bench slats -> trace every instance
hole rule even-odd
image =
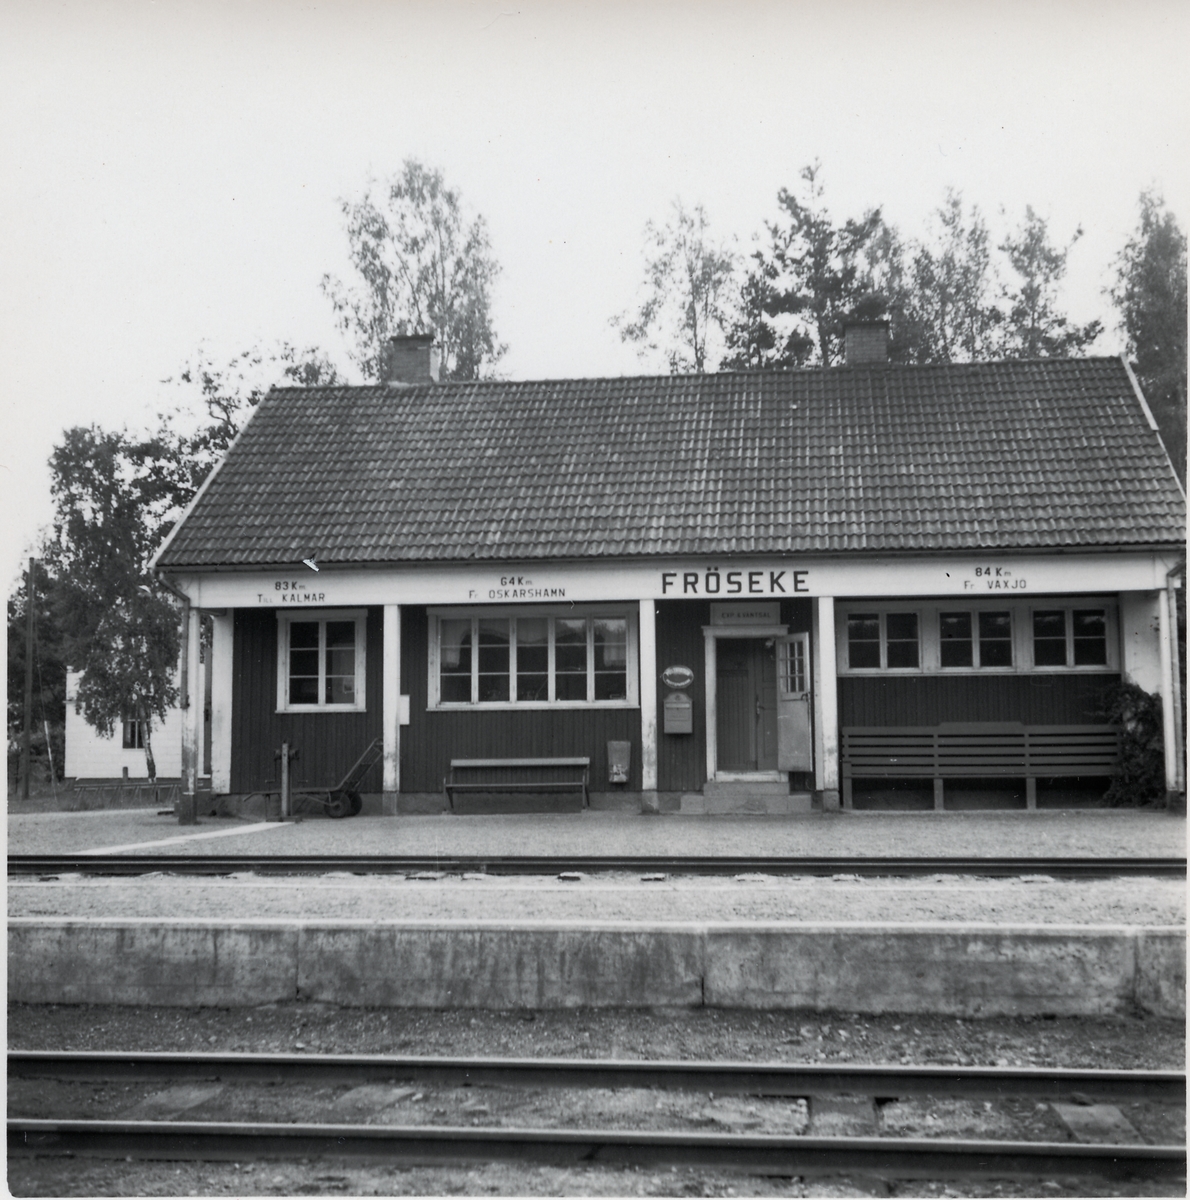
[[[841,731],[841,770],[845,807],[852,807],[852,778],[908,778],[934,779],[936,807],[942,807],[942,782],[946,777],[969,778],[987,776],[1025,778],[1029,807],[1035,807],[1037,777],[1115,774],[1120,745],[1120,730],[1105,726],[1029,726],[1011,723],[979,724],[950,723],[932,727],[844,727]]]
[[[454,808],[454,794],[549,794],[580,791],[584,809],[588,804],[588,778],[590,759],[586,757],[534,757],[528,758],[451,759],[450,773],[443,783],[450,807]],[[526,778],[526,773],[543,772],[543,778]],[[459,778],[460,773],[471,777]]]

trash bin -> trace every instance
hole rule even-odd
[[[631,741],[609,741],[607,745],[608,761],[608,782],[614,784],[627,784],[630,777],[631,751]]]

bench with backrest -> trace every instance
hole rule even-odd
[[[583,808],[589,803],[588,783],[590,759],[586,757],[523,757],[519,758],[494,758],[452,759],[449,774],[443,782],[449,805],[453,811],[456,794],[475,795],[547,795],[571,793],[581,793]]]
[[[855,778],[933,779],[935,809],[944,808],[944,780],[964,778],[1024,778],[1027,808],[1036,808],[1036,779],[1115,775],[1120,753],[1120,729],[1101,725],[1040,726],[1017,723],[949,723],[926,727],[844,727],[841,731],[841,777],[844,808],[852,808],[852,785]]]

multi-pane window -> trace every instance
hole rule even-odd
[[[364,705],[364,617],[356,613],[336,613],[323,616],[287,614],[280,620],[279,689],[279,708],[284,709],[322,709],[331,710],[362,709]]]
[[[144,722],[137,720],[124,720],[122,723],[123,727],[122,736],[122,749],[144,749]]]
[[[1063,602],[1053,599],[1039,601],[1002,599],[997,607],[946,599],[880,602],[871,600],[840,603],[836,625],[837,658],[839,671],[860,673],[894,671],[975,673],[1004,671],[1117,669],[1116,610],[1112,604],[1098,597]]]
[[[1013,665],[1012,642],[1012,620],[1010,611],[943,611],[939,613],[939,661],[942,668],[984,668],[1009,667]]]
[[[1035,609],[1032,615],[1033,662],[1035,666],[1107,666],[1108,659],[1107,612],[1103,608]]]
[[[437,621],[437,691],[440,704],[574,704],[630,702],[629,645],[629,620],[623,616],[500,615],[440,616]]]
[[[920,665],[919,614],[912,612],[865,612],[848,614],[847,622],[848,665],[852,669],[917,669]]]

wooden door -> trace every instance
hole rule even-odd
[[[806,772],[813,771],[813,757],[811,719],[811,691],[809,661],[809,634],[803,633],[781,639],[778,644],[778,681],[777,696],[778,718],[778,765],[781,770]]]
[[[777,770],[778,714],[776,648],[773,639],[719,638],[716,645],[717,663],[717,760],[720,770],[743,772]]]

